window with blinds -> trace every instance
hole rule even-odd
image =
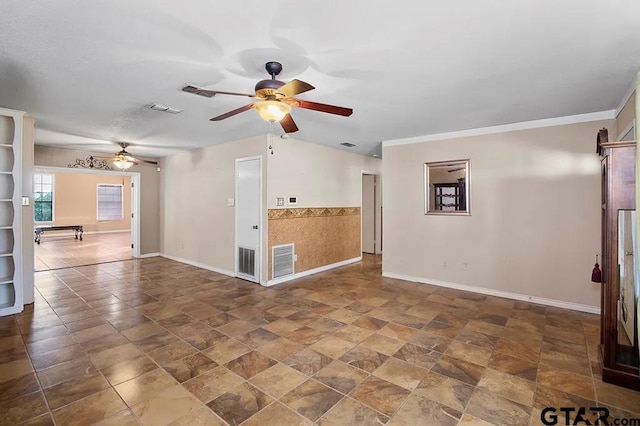
[[[98,209],[97,220],[100,221],[123,220],[123,185],[113,185],[99,184],[97,187]]]

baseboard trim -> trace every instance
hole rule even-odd
[[[194,261],[187,259],[174,256],[164,253],[159,253],[159,256],[172,260],[190,265],[214,272],[218,273],[232,277],[235,277],[235,272],[231,271],[221,268]]]
[[[339,262],[304,271],[287,276],[267,281],[267,282],[264,286],[268,287],[286,282],[311,275],[322,272],[339,267],[347,265],[358,262],[362,260],[362,256],[358,257]]]
[[[158,252],[154,252],[156,253],[150,253],[142,254],[137,258],[145,258],[158,257],[162,255]]]
[[[600,307],[580,304],[557,300],[508,292],[499,290],[443,281],[388,272],[382,272],[383,277],[398,279],[449,288],[482,294],[545,305],[554,307],[595,314],[600,314]]]

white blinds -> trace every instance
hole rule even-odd
[[[102,185],[98,185],[98,221],[121,220],[123,219],[123,187],[120,185]]]

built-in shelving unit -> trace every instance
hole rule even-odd
[[[0,316],[13,314],[23,311],[23,292],[21,274],[21,241],[22,229],[21,225],[22,163],[22,148],[23,112],[0,108]]]

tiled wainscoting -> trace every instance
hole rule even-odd
[[[355,258],[361,256],[361,216],[359,207],[339,207],[335,208],[302,208],[268,209],[269,280],[272,278],[272,246],[294,243],[297,260],[294,273],[298,273]]]

